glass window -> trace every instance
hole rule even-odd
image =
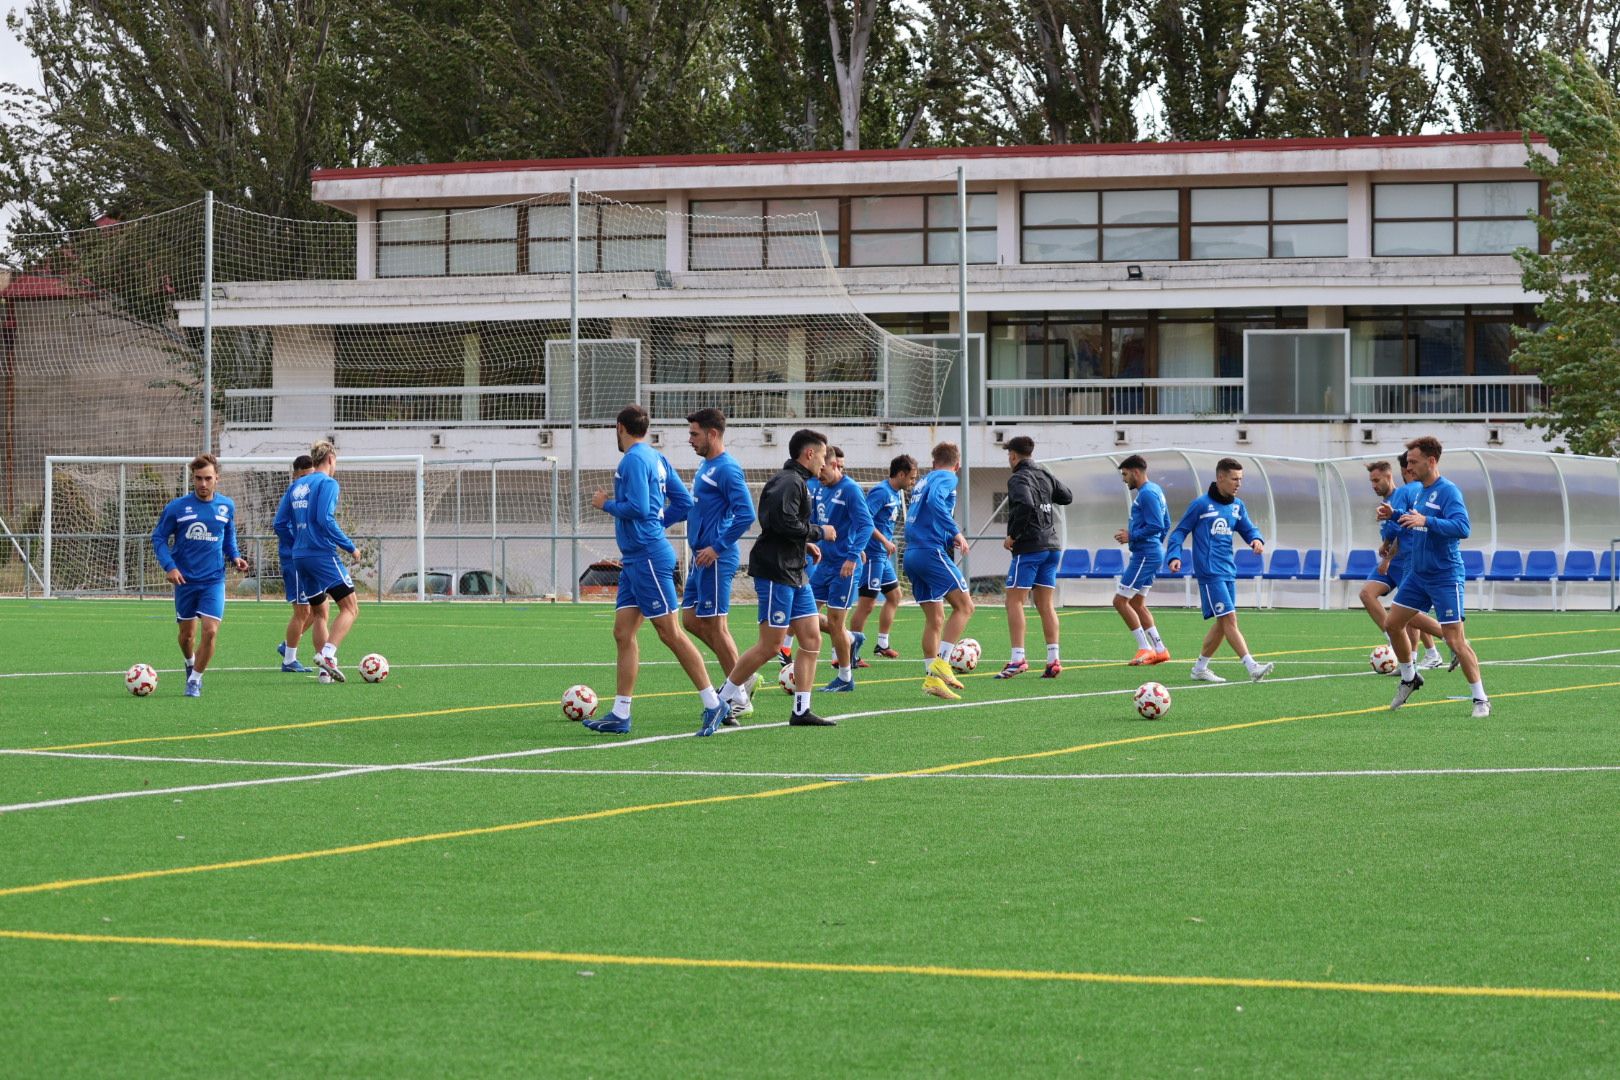
[[[1191,221],[1196,222],[1265,222],[1268,218],[1269,189],[1261,188],[1230,188],[1196,189],[1191,192]]]
[[[528,212],[529,234],[530,238],[568,238],[570,234],[571,209],[565,205],[539,205],[530,207]],[[586,230],[586,213],[592,208],[580,207],[582,233],[595,229]]]
[[[1102,220],[1105,225],[1175,224],[1179,218],[1179,193],[1171,188],[1154,190],[1112,191],[1104,192],[1102,198]]]
[[[1346,257],[1348,248],[1348,228],[1346,223],[1326,224],[1279,224],[1274,225],[1272,231],[1272,254],[1274,258]]]
[[[1457,245],[1459,254],[1510,254],[1520,247],[1537,250],[1539,235],[1535,222],[1529,219],[1519,220],[1459,220],[1457,228]]]
[[[922,229],[925,224],[925,199],[920,196],[886,196],[882,197],[858,197],[851,199],[851,230],[908,229]]]
[[[1375,217],[1379,219],[1447,218],[1453,217],[1453,184],[1422,183],[1418,184],[1374,184]]]
[[[1045,226],[1091,225],[1098,224],[1098,194],[1094,192],[1030,192],[1023,195],[1023,224],[1026,228]]]
[[[1461,316],[1454,317],[1410,318],[1408,324],[1413,350],[1414,374],[1424,377],[1458,376],[1465,374],[1464,323]]]
[[[1510,360],[1514,345],[1513,326],[1506,322],[1476,321],[1474,325],[1473,356],[1473,374],[1477,376],[1496,376],[1511,374]]]
[[[1176,260],[1179,254],[1179,231],[1175,228],[1136,228],[1114,227],[1104,229],[1103,259],[1108,261],[1155,260]]]
[[[449,251],[449,273],[453,275],[510,274],[517,272],[517,248],[515,242],[506,243],[477,242],[473,243],[451,243]]]
[[[1098,231],[1094,228],[1085,229],[1064,228],[1054,229],[1027,230],[1023,236],[1022,262],[1060,262],[1097,261],[1099,253],[1099,242]]]
[[[1279,187],[1272,189],[1272,213],[1274,221],[1323,221],[1346,220],[1348,216],[1347,185],[1329,186]]]
[[[633,237],[662,236],[666,233],[665,214],[659,209],[629,204],[608,204],[599,207],[601,236],[616,238]]]
[[[767,201],[767,212],[772,218],[815,214],[820,232],[837,234],[839,223],[838,200],[834,199],[772,199]],[[783,228],[793,232],[812,231],[809,220],[780,223]],[[773,223],[773,232],[777,226]]]
[[[743,269],[758,269],[764,266],[764,239],[760,236],[703,236],[693,235],[690,246],[689,265],[692,270]]]
[[[959,231],[930,231],[927,235],[927,261],[931,264],[953,264],[959,262]],[[970,232],[968,236],[968,262],[973,263],[989,263],[996,261],[996,237],[994,232]]]
[[[1449,255],[1453,253],[1453,221],[1449,220],[1432,222],[1374,222],[1374,255],[1386,256]]]
[[[929,229],[948,228],[960,228],[956,195],[929,195],[927,209]],[[996,200],[993,194],[983,194],[969,193],[967,199],[967,227],[995,228],[996,223]]]
[[[1268,227],[1264,224],[1249,225],[1194,225],[1191,230],[1191,258],[1196,259],[1244,259],[1265,258],[1268,254]]]
[[[1539,201],[1539,184],[1535,181],[1459,183],[1457,187],[1457,213],[1459,217],[1505,217],[1522,218],[1537,210]]]
[[[444,212],[440,210],[384,210],[378,212],[378,239],[380,243],[439,242],[444,241]]]
[[[601,270],[608,272],[622,272],[656,270],[665,266],[665,251],[663,237],[650,238],[618,239],[603,239],[600,243],[599,265]]]
[[[850,237],[850,266],[921,265],[924,260],[923,233],[852,233]]]
[[[467,211],[452,212],[449,216],[450,237],[451,241],[474,240],[510,240],[516,237],[517,219],[517,208],[509,206]]]
[[[392,245],[378,247],[378,274],[382,277],[439,276],[446,273],[445,254],[442,245]]]

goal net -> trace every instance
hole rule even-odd
[[[190,491],[189,457],[117,457],[51,456],[45,460],[40,575],[45,596],[141,595],[168,591],[165,573],[155,558],[152,533],[167,502]],[[337,478],[341,486],[338,522],[359,547],[354,573],[357,587],[376,593],[397,580],[409,582],[409,598],[422,598],[425,582],[421,576],[400,572],[425,563],[425,467],[420,455],[357,455],[340,458]],[[244,577],[232,572],[230,590],[239,595],[282,597],[281,554],[273,530],[274,515],[291,481],[291,457],[275,458],[221,457],[217,490],[235,503],[238,547],[251,566]]]

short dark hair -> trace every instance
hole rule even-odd
[[[1386,460],[1381,460],[1368,463],[1364,466],[1369,474],[1381,472],[1391,472],[1391,463]]]
[[[909,455],[901,454],[892,459],[889,466],[889,476],[892,478],[902,473],[907,472],[915,473],[917,469],[917,462]]]
[[[1422,436],[1409,441],[1406,445],[1407,451],[1416,450],[1426,457],[1438,460],[1441,456],[1442,446],[1438,439],[1433,436]]]
[[[726,417],[720,409],[712,407],[697,409],[686,417],[687,422],[696,424],[701,428],[722,434],[726,429]]]
[[[1119,470],[1141,470],[1146,471],[1148,467],[1146,460],[1140,454],[1133,454],[1122,461],[1119,466]]]
[[[822,433],[809,429],[800,429],[793,434],[789,443],[789,451],[790,459],[797,461],[807,446],[814,445],[826,445],[827,437]]]
[[[218,463],[217,459],[214,455],[204,453],[196,456],[189,464],[189,472],[193,474],[199,469],[206,467],[212,467],[218,476]]]
[[[624,428],[627,433],[633,437],[639,438],[646,435],[650,424],[650,415],[645,408],[637,404],[629,404],[620,410],[616,418],[616,423]]]
[[[1409,467],[1409,458],[1407,452],[1403,450],[1396,460],[1399,466],[1403,471]]]
[[[1243,467],[1242,463],[1235,459],[1231,458],[1223,458],[1217,463],[1216,470],[1218,474],[1225,474],[1237,471],[1242,471]]]
[[[1007,450],[1023,457],[1029,457],[1033,455],[1035,446],[1034,440],[1026,435],[1019,435],[1007,440],[1004,445]]]
[[[957,444],[946,441],[940,443],[933,447],[931,452],[932,462],[935,466],[952,466],[960,463],[960,450]]]
[[[846,455],[841,447],[833,445],[829,445],[827,453],[827,459],[843,461]]]
[[[303,472],[313,469],[314,465],[312,457],[307,454],[300,454],[294,460],[292,464],[293,471]]]

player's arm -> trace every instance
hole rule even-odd
[[[1049,470],[1045,470],[1051,478],[1053,486],[1052,501],[1055,505],[1071,505],[1073,501],[1073,493]]]
[[[272,525],[272,529],[280,544],[289,546],[295,542],[296,536],[293,526],[291,510],[291,487],[280,500]]]
[[[1248,514],[1245,506],[1240,503],[1235,522],[1235,529],[1239,535],[1257,555],[1264,551],[1264,539],[1258,528]]]
[[[636,457],[628,455],[622,465],[623,479],[614,497],[606,499],[600,507],[603,511],[619,519],[628,521],[661,518],[652,502],[652,477],[650,468]]]
[[[232,563],[237,570],[245,572],[248,568],[248,562],[241,554],[238,544],[233,506],[230,518],[226,521],[222,536],[222,549],[226,559]]]
[[[693,497],[676,470],[665,459],[666,477],[664,488],[665,499],[662,514],[662,521],[666,528],[673,525],[687,520],[694,503]]]
[[[1192,532],[1197,522],[1197,515],[1201,508],[1201,500],[1194,500],[1170,534],[1166,542],[1165,565],[1173,572],[1179,570],[1183,557],[1183,543]]]
[[[358,553],[357,544],[347,535],[338,522],[336,512],[339,495],[339,488],[335,481],[322,486],[321,500],[318,506],[318,516],[321,532],[331,544],[353,555]]]
[[[1447,492],[1437,515],[1424,517],[1424,525],[1429,533],[1447,539],[1465,539],[1471,536],[1471,522],[1465,505],[1457,491]]]
[[[175,512],[172,505],[165,507],[150,537],[156,559],[172,584],[184,584],[184,577],[178,569],[170,547],[170,541],[176,531]]]
[[[851,576],[856,568],[856,562],[861,556],[871,536],[876,532],[872,515],[863,496],[846,500],[848,516],[846,536],[847,554],[844,577]],[[862,495],[858,485],[853,485],[857,497]]]
[[[889,485],[880,481],[867,492],[865,498],[869,514],[874,522],[872,538],[882,546],[892,556],[898,547],[875,524],[878,515],[888,505],[889,497],[884,490]]]
[[[727,506],[732,518],[732,526],[722,534],[718,542],[721,547],[729,547],[736,544],[756,521],[756,512],[741,466],[734,466],[727,469],[721,479]]]

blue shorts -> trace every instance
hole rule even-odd
[[[848,609],[854,607],[862,580],[862,567],[859,561],[849,578],[842,575],[844,560],[829,558],[816,565],[811,575],[811,589],[814,600],[818,603],[825,603],[829,609]]]
[[[1384,584],[1390,592],[1396,591],[1407,575],[1408,571],[1407,563],[1403,562],[1392,562],[1387,573],[1380,573],[1376,571],[1368,575],[1368,580]]]
[[[287,601],[295,604],[302,603],[298,595],[296,576],[291,559],[283,559],[281,568],[284,590],[284,595]]]
[[[219,621],[223,621],[225,601],[225,578],[214,581],[194,584],[188,583],[175,586],[175,605],[177,622],[194,620],[200,616]]]
[[[342,586],[352,591],[353,582],[347,569],[336,554],[316,556],[297,556],[292,561],[296,602],[308,604],[315,602],[332,588]]]
[[[758,622],[777,628],[786,628],[797,619],[817,616],[816,604],[810,585],[792,586],[757,577],[754,582],[758,599]]]
[[[1211,580],[1199,579],[1198,583],[1202,614],[1204,619],[1208,619],[1237,612],[1235,597],[1235,579],[1217,579]]]
[[[1162,566],[1162,554],[1155,552],[1144,554],[1132,553],[1130,560],[1121,576],[1116,591],[1120,594],[1128,597],[1148,591],[1153,585]]]
[[[1007,589],[1029,589],[1036,587],[1055,588],[1057,571],[1061,558],[1061,551],[1052,550],[1013,555],[1005,583]]]
[[[721,554],[715,563],[705,568],[692,564],[686,584],[681,606],[683,610],[692,609],[699,618],[726,616],[729,612],[733,583],[740,564],[740,556],[734,547],[727,553]]]
[[[1464,583],[1450,579],[1427,581],[1414,574],[1408,574],[1397,589],[1393,601],[1395,605],[1421,612],[1426,612],[1433,609],[1437,621],[1442,624],[1456,623],[1465,621],[1464,598]]]
[[[678,609],[678,596],[674,583],[675,555],[666,543],[664,552],[626,557],[623,561],[619,578],[616,609],[637,608],[647,619],[668,616]]]
[[[885,550],[875,554],[870,552],[866,553],[866,562],[861,573],[861,582],[859,588],[861,595],[874,597],[881,593],[886,593],[899,587],[898,578],[893,562]]]
[[[914,599],[919,603],[940,603],[950,591],[957,590],[967,591],[968,585],[960,570],[948,553],[940,549],[926,549],[908,548],[903,560],[905,572],[912,585]]]

